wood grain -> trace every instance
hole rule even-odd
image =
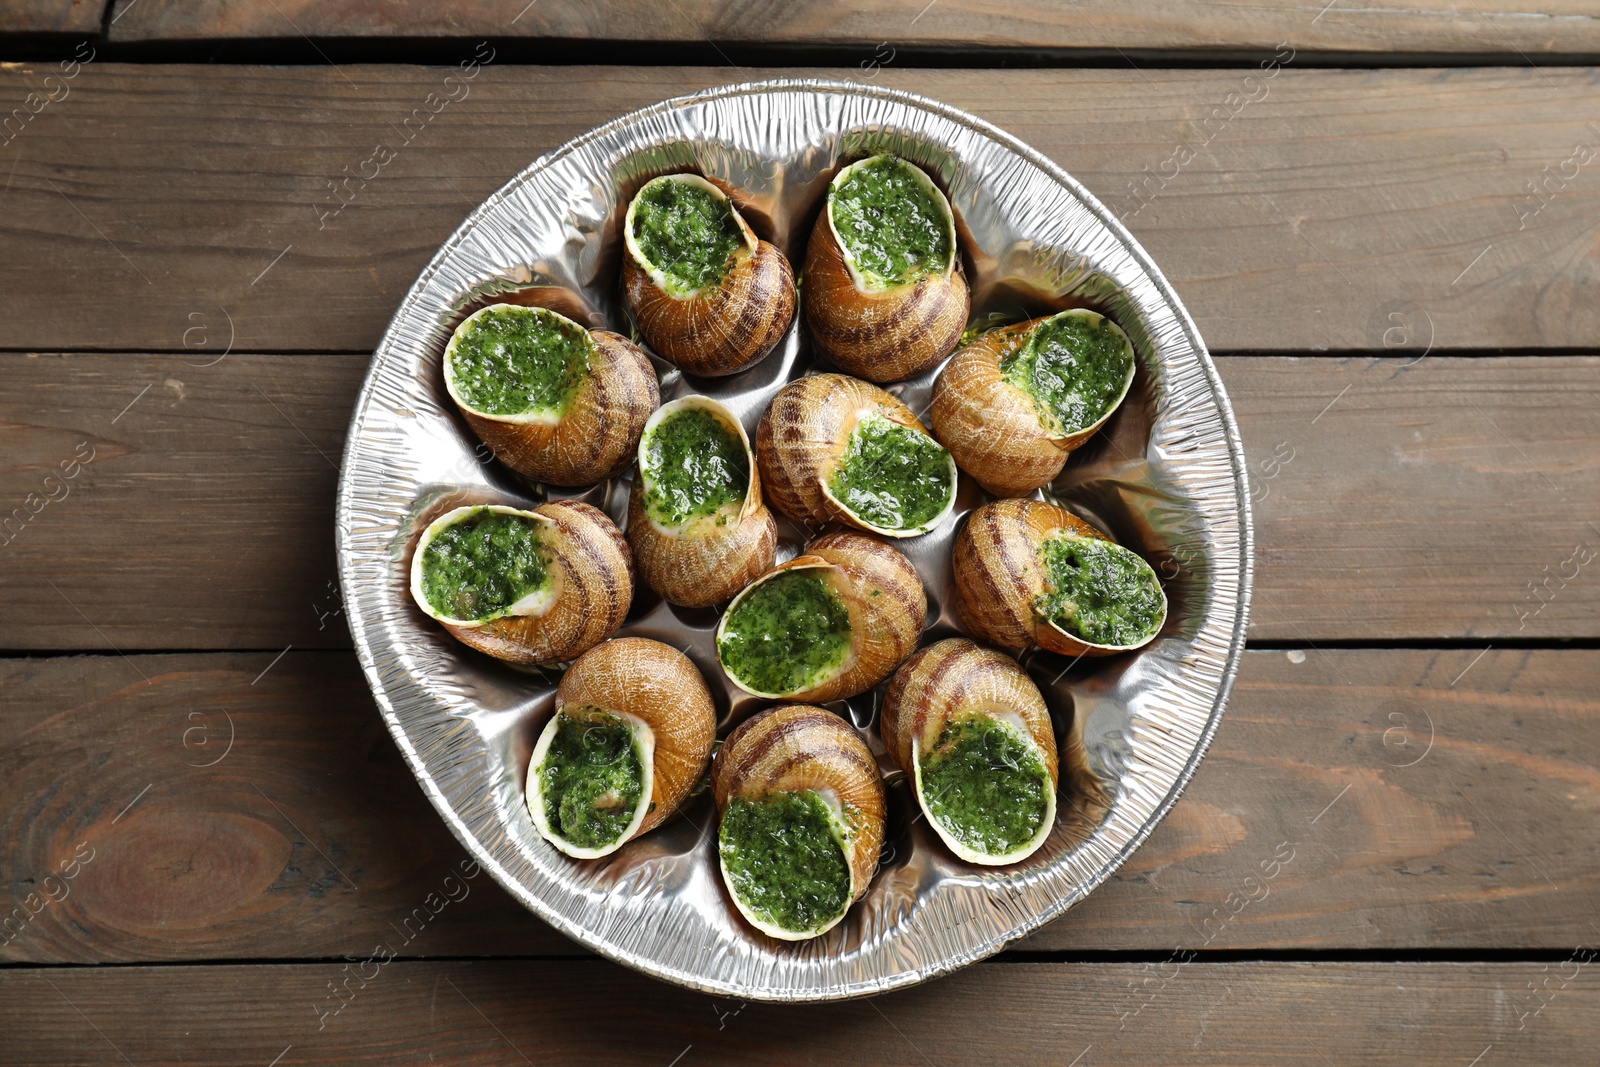
[[[946,0],[933,6],[922,0],[808,0],[799,3],[685,2],[676,6],[629,0],[578,3],[481,0],[439,6],[417,0],[377,3],[370,0],[118,0],[111,40],[174,40],[297,37],[525,37],[674,44],[783,44],[874,47],[1044,49],[1093,54],[1174,50],[1212,55],[1271,50],[1286,39],[1306,51],[1358,53],[1592,55],[1600,52],[1600,26],[1591,7],[1576,0],[1522,0],[1477,11],[1440,0],[1385,0],[1346,10],[1274,0],[1204,0],[1180,5],[1079,0],[1069,5],[1032,0],[1000,4],[978,0]]]
[[[338,600],[332,536],[336,470],[366,357],[232,355],[210,367],[210,349],[183,354],[0,355],[0,525],[0,581],[21,609],[0,619],[0,648],[88,650],[350,647]],[[1582,562],[1600,551],[1600,530],[1582,504],[1600,498],[1600,463],[1591,444],[1600,432],[1600,359],[1588,357],[1429,358],[1408,367],[1400,360],[1227,357],[1218,361],[1239,420],[1256,501],[1257,569],[1251,637],[1277,641],[1600,636],[1600,564]],[[80,453],[94,457],[70,481],[48,475]]]
[[[341,615],[332,540],[333,504],[345,433],[367,360],[363,358],[247,357],[235,352],[213,366],[222,348],[182,356],[0,356],[10,387],[0,406],[5,511],[0,512],[0,575],[16,601],[31,605],[30,621],[12,617],[21,647],[65,649],[350,647],[349,628]],[[70,480],[59,467],[81,456],[89,459]]]
[[[294,652],[273,663],[269,653],[0,660],[0,919],[24,909],[0,947],[0,960],[36,963],[361,956],[382,940],[402,957],[580,953],[481,874],[465,877],[463,853],[403,767],[349,654]],[[1600,651],[1495,651],[1402,650],[1248,654],[1232,702],[1210,752],[1178,805],[1122,870],[1078,908],[1017,947],[1024,950],[1560,949],[1592,938],[1592,886],[1600,875],[1600,843],[1572,828],[1600,807]],[[63,867],[89,856],[66,882]]]
[[[327,989],[361,967],[324,964],[5,971],[0,976],[0,1023],[9,1033],[0,1062],[36,1067],[93,1062],[205,1065],[266,1064],[413,1064],[430,1060],[455,1064],[795,1064],[927,1066],[931,1064],[1214,1064],[1325,1067],[1330,1063],[1467,1065],[1477,1055],[1489,1062],[1586,1063],[1600,1032],[1600,1002],[1592,967],[1576,960],[1562,964],[1192,963],[1180,968],[1133,964],[990,964],[868,1002],[791,1006],[744,1003],[669,987],[604,961],[393,962],[348,979],[343,1002]],[[1150,997],[1143,1013],[1123,1017]]]
[[[1225,351],[1364,350],[1419,356],[1425,351],[1600,347],[1600,183],[1594,177],[1600,86],[1590,69],[1298,70],[1293,63],[1263,81],[1236,70],[804,70],[805,77],[839,75],[925,93],[994,122],[1056,160],[1122,217],[1175,285],[1211,347]],[[0,279],[12,310],[0,327],[0,348],[182,351],[201,315],[244,351],[369,351],[421,267],[475,205],[542,153],[618,114],[705,86],[798,72],[763,69],[482,67],[467,94],[408,136],[397,127],[443,85],[440,68],[132,66],[95,62],[8,147]],[[398,153],[335,217],[331,182],[358,173],[380,143]],[[0,97],[23,98],[39,72],[25,65],[0,71]]]
[[[107,0],[0,0],[0,33],[65,33],[98,34]]]
[[[579,952],[575,945],[531,916],[471,864],[412,778],[374,707],[352,655],[292,652],[274,663],[274,654],[107,657],[0,661],[0,758],[5,786],[21,802],[4,808],[6,917],[16,924],[0,932],[5,958],[85,961],[331,956],[370,951],[374,938],[388,938],[403,955],[520,952]]]
[[[1175,947],[1197,950],[1314,949],[1559,948],[1600,937],[1590,887],[1600,872],[1600,847],[1574,831],[1600,809],[1600,715],[1600,651],[1462,650],[1249,652],[1214,744],[1178,805],[1108,885],[1022,946],[1053,949]]]

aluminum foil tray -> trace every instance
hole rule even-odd
[[[1226,394],[1193,323],[1147,254],[1100,203],[1049,159],[993,126],[945,105],[902,92],[819,80],[789,80],[730,86],[660,103],[609,122],[537,160],[475,210],[437,253],[400,305],[376,352],[352,421],[338,495],[336,534],[341,578],[356,651],[388,728],[441,816],[485,870],[537,915],[588,948],[659,978],[716,994],[775,1001],[841,999],[912,985],[988,956],[1066,911],[1114,872],[1165,814],[1198,764],[1219,721],[1244,645],[1251,574],[1251,527],[1244,460]],[[523,800],[532,742],[552,705],[555,675],[519,671],[462,647],[414,606],[407,589],[410,547],[423,525],[447,508],[474,501],[532,506],[548,495],[488,458],[445,394],[439,362],[452,328],[473,309],[498,300],[546,304],[586,324],[630,332],[618,285],[621,222],[629,196],[651,176],[690,168],[735,186],[747,220],[798,264],[829,179],[840,163],[882,150],[913,160],[934,175],[955,208],[976,321],[1008,321],[1076,305],[1106,312],[1131,335],[1140,366],[1128,401],[1046,492],[1152,560],[1172,605],[1161,637],[1138,654],[1075,662],[1038,650],[1022,659],[1052,705],[1062,760],[1060,814],[1050,841],[1024,863],[979,869],[954,859],[920,818],[902,776],[884,759],[889,798],[888,841],[869,893],[832,932],[805,943],[778,943],[744,924],[718,879],[714,807],[703,787],[673,820],[604,860],[572,862],[538,837]],[[717,698],[720,736],[762,704],[727,683],[714,655],[715,610],[674,610],[641,585],[623,633],[652,637],[686,650]],[[813,365],[801,318],[771,356],[737,377],[691,381],[660,361],[663,400],[700,391],[728,403],[752,433],[773,392]],[[963,474],[955,518],[932,534],[900,544],[921,572],[931,605],[926,643],[958,632],[950,605],[949,544],[965,513],[988,497]],[[880,690],[834,705],[881,756],[875,725]],[[628,485],[621,479],[576,495],[624,519]],[[933,372],[893,388],[915,412],[926,413]],[[780,519],[780,560],[795,556],[807,532]]]

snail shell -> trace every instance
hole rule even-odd
[[[609,518],[595,507],[576,501],[554,501],[528,511],[497,505],[459,507],[430,523],[419,539],[413,557],[410,576],[412,596],[420,608],[464,644],[494,657],[518,663],[540,665],[568,661],[598,644],[621,626],[631,605],[633,590],[632,559],[625,539]],[[519,516],[540,528],[538,541],[546,556],[546,580],[540,588],[511,605],[505,614],[485,621],[454,619],[432,606],[424,592],[423,578],[426,549],[441,532],[471,515],[483,510]]]
[[[1103,656],[1140,647],[1152,640],[1166,620],[1167,601],[1158,584],[1154,586],[1160,598],[1160,614],[1150,635],[1129,645],[1107,645],[1088,642],[1066,631],[1055,622],[1041,617],[1034,602],[1047,592],[1047,576],[1038,556],[1042,545],[1060,530],[1069,536],[1113,543],[1104,534],[1068,511],[1051,504],[1025,499],[1008,499],[990,503],[972,511],[952,547],[952,567],[957,593],[955,607],[963,628],[976,637],[1002,647],[1019,651],[1035,644],[1047,650],[1069,656]],[[1153,571],[1148,579],[1155,584]]]
[[[492,304],[470,315],[454,330],[443,360],[446,389],[468,423],[501,462],[532,480],[558,486],[588,485],[618,473],[629,462],[646,420],[659,402],[658,384],[649,358],[628,339],[606,330],[589,330],[550,309],[509,304]],[[457,352],[476,326],[526,319],[521,325],[557,331],[587,343],[587,365],[560,413],[538,410],[510,414],[482,411],[467,400],[457,366]],[[510,374],[508,368],[492,368],[498,374]]]
[[[838,531],[819,536],[806,545],[802,554],[768,571],[738,595],[723,614],[716,631],[719,661],[730,679],[742,689],[758,697],[823,702],[850,697],[870,689],[884,679],[916,648],[927,613],[926,595],[916,569],[903,554],[879,539],[851,532]],[[729,668],[724,644],[727,631],[741,604],[763,585],[785,574],[804,571],[814,573],[846,608],[849,622],[849,647],[843,659],[802,688],[779,692],[763,692]]]
[[[626,303],[644,341],[663,357],[689,374],[720,377],[741,371],[769,353],[787,331],[795,313],[796,295],[792,267],[775,245],[757,238],[726,193],[697,174],[675,174],[659,177],[646,184],[630,203],[624,224],[623,279]],[[725,273],[718,282],[675,296],[663,271],[652,264],[636,243],[635,214],[646,191],[670,181],[700,189],[726,204],[744,239]]]
[[[911,777],[920,807],[939,836],[961,858],[981,865],[999,865],[1016,862],[1033,853],[1047,838],[1054,820],[1059,772],[1057,753],[1048,708],[1036,685],[1014,660],[963,638],[950,638],[931,645],[910,658],[896,673],[885,694],[879,730],[892,760]],[[935,750],[947,725],[974,716],[987,716],[1012,729],[1038,757],[1051,778],[1043,816],[1037,831],[1025,842],[1006,852],[989,851],[970,844],[938,818],[925,792],[922,771],[924,755]]]
[[[935,365],[957,346],[970,311],[970,294],[960,263],[953,213],[945,196],[920,168],[904,163],[930,195],[947,226],[950,256],[944,268],[884,288],[863,274],[834,226],[834,194],[858,169],[880,164],[895,157],[875,156],[844,167],[830,184],[826,204],[812,232],[803,269],[805,318],[814,343],[832,362],[846,372],[879,383],[903,380]]]
[[[653,829],[677,809],[705,769],[710,757],[715,729],[715,714],[711,696],[698,670],[681,651],[659,642],[640,638],[620,638],[601,643],[576,659],[563,676],[556,693],[555,712],[541,733],[531,759],[527,782],[529,811],[539,832],[559,850],[576,858],[594,858],[614,852],[627,841]],[[641,791],[628,827],[610,844],[590,848],[568,841],[551,822],[551,810],[560,804],[549,804],[540,772],[565,717],[579,722],[607,715],[623,721],[629,729],[641,761]]]
[[[1053,480],[1062,470],[1069,453],[1084,444],[1115,412],[1126,396],[1134,375],[1131,344],[1116,324],[1092,311],[1077,309],[1053,316],[989,331],[956,353],[935,382],[930,413],[935,436],[949,449],[961,468],[974,476],[991,494],[1006,496],[1027,494]],[[1098,419],[1082,427],[1058,427],[1056,420],[1043,417],[1034,398],[1003,375],[1000,362],[1022,345],[1042,323],[1070,316],[1109,326],[1128,346],[1129,368],[1117,397]]]
[[[776,521],[762,500],[759,476],[747,436],[740,421],[721,404],[704,396],[687,396],[663,405],[647,422],[639,447],[639,472],[630,495],[627,529],[636,564],[643,581],[672,604],[689,607],[706,607],[728,599],[773,565],[776,551]],[[659,523],[644,502],[651,481],[647,454],[653,430],[671,415],[696,408],[712,415],[736,437],[743,448],[748,479],[742,500],[674,527]]]
[[[877,764],[867,746],[842,719],[818,707],[786,704],[759,712],[736,728],[719,749],[712,769],[712,793],[721,817],[732,799],[759,800],[774,793],[816,791],[831,810],[851,876],[847,905],[826,924],[806,931],[787,930],[756,914],[736,891],[724,856],[719,861],[723,879],[739,911],[757,928],[779,939],[798,940],[819,935],[835,925],[853,902],[865,894],[876,868],[884,837],[885,801]]]
[[[865,416],[876,415],[892,424],[929,436],[924,426],[900,400],[879,387],[842,374],[828,373],[805,376],[790,383],[777,392],[757,426],[756,459],[771,503],[782,513],[801,523],[839,522],[867,531],[895,538],[921,535],[938,526],[954,507],[956,467],[952,458],[949,465],[950,491],[944,508],[933,517],[913,527],[897,528],[877,525],[853,511],[835,495],[831,483],[857,425]]]

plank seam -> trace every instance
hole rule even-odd
[[[135,41],[110,39],[104,34],[36,32],[0,35],[0,61],[32,61],[60,58],[63,43],[92,42],[101,61],[146,65],[197,63],[236,65],[327,65],[400,64],[447,66],[457,63],[461,49],[485,40],[496,49],[496,64],[516,66],[585,65],[612,67],[786,67],[798,69],[852,67],[873,62],[875,44],[813,46],[797,44],[752,45],[730,41],[669,41],[667,49],[651,42],[525,37],[416,37],[198,38]],[[1248,70],[1271,52],[1266,48],[1081,48],[975,47],[910,45],[898,49],[893,60],[896,69],[1121,69]],[[1502,67],[1534,69],[1592,66],[1600,62],[1600,51],[1530,56],[1515,51],[1441,52],[1367,52],[1355,50],[1298,51],[1295,66],[1313,69],[1395,69],[1433,67]],[[561,64],[549,63],[553,49],[559,49]]]
[[[1287,963],[1377,965],[1522,965],[1560,963],[1570,959],[1576,948],[1438,949],[1402,950],[1380,949],[1229,950],[1183,951],[1187,963],[1216,964]],[[125,970],[139,968],[213,967],[278,967],[343,964],[348,957],[342,956],[204,958],[185,960],[114,961],[92,962],[0,962],[0,971]],[[1002,966],[1017,963],[1104,966],[1170,962],[1174,953],[1160,950],[1041,950],[1013,949],[978,962],[973,966]],[[594,963],[614,965],[599,955],[585,953],[575,942],[571,954],[547,954],[396,956],[387,962],[418,964],[529,963]]]

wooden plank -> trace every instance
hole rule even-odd
[[[1210,750],[1179,804],[1111,882],[1022,947],[1056,949],[1181,947],[1194,950],[1310,949],[1560,948],[1596,939],[1592,887],[1600,873],[1600,847],[1572,835],[1573,818],[1600,798],[1600,702],[1600,651],[1461,650],[1260,651],[1247,653],[1228,709]]]
[[[1600,499],[1600,466],[1589,443],[1600,428],[1600,361],[1592,357],[1464,359],[1430,357],[1419,362],[1365,359],[1222,359],[1218,363],[1236,410],[1248,459],[1257,537],[1251,637],[1275,640],[1600,636],[1600,583],[1585,577],[1586,562],[1600,555],[1600,518],[1581,502]]]
[[[213,958],[328,957],[370,950],[374,937],[390,938],[404,955],[580,952],[573,943],[536,919],[472,866],[412,777],[378,715],[352,655],[292,652],[277,660],[275,654],[106,657],[0,661],[0,759],[6,791],[20,802],[5,808],[4,908],[0,958],[93,962]]]
[[[13,595],[38,607],[37,625],[18,625],[16,647],[65,649],[350,647],[349,629],[340,613],[333,545],[333,505],[344,437],[367,362],[366,358],[247,357],[235,352],[213,366],[210,351],[187,356],[0,355],[9,389],[0,404],[5,512],[0,513],[0,578]],[[86,459],[72,479],[62,477],[77,459]]]
[[[433,1059],[454,1064],[561,1063],[902,1065],[965,1063],[1092,1065],[1188,1063],[1320,1067],[1333,1063],[1392,1064],[1547,1063],[1587,1062],[1600,1032],[1600,992],[1582,953],[1565,964],[1195,963],[1176,969],[1136,964],[984,964],[923,986],[862,1002],[793,1006],[745,1003],[669,987],[602,960],[370,964],[9,970],[0,975],[0,1022],[9,1034],[0,1063],[45,1067],[92,1062],[204,1065],[269,1064],[413,1064]],[[1153,1001],[1137,1016],[1123,1017],[1145,1001],[1140,988],[1155,990]],[[341,1002],[328,989],[360,973],[349,979]]]
[[[93,65],[10,143],[0,279],[13,311],[0,326],[0,349],[182,350],[200,316],[231,333],[238,351],[369,351],[421,267],[473,206],[543,152],[625,111],[706,86],[785,74],[842,75],[921,92],[990,119],[1058,161],[1121,215],[1176,286],[1210,345],[1221,350],[1399,350],[1600,348],[1600,307],[1592,245],[1600,193],[1593,171],[1600,84],[1590,69],[1278,70],[1272,79],[1246,81],[1242,70],[827,70],[480,67],[466,94],[410,133],[397,127],[444,85],[440,69]],[[380,143],[397,153],[336,217],[331,182],[359,171]],[[0,71],[0,94],[24,97],[38,71],[26,66]]]
[[[1180,5],[1082,0],[1070,5],[1033,0],[997,4],[976,0],[950,0],[931,6],[920,0],[819,0],[755,8],[749,3],[685,3],[676,7],[631,0],[532,4],[495,0],[439,5],[413,0],[378,4],[367,0],[249,0],[118,0],[112,41],[317,37],[520,37],[685,44],[840,46],[910,48],[1059,50],[1070,54],[1167,51],[1230,55],[1252,50],[1269,53],[1286,39],[1305,52],[1387,54],[1593,55],[1600,51],[1600,22],[1581,0],[1518,0],[1479,11],[1458,8],[1443,0],[1383,0],[1347,10],[1273,0],[1206,0]]]
[[[349,636],[338,606],[332,535],[336,467],[366,358],[231,354],[213,367],[199,350],[188,355],[0,355],[0,456],[0,582],[26,610],[0,619],[0,648],[63,650],[349,647]],[[1279,641],[1600,636],[1600,584],[1585,561],[1600,551],[1600,531],[1582,503],[1600,498],[1600,473],[1591,443],[1600,432],[1600,359],[1588,357],[1431,358],[1409,367],[1397,360],[1230,357],[1218,361],[1239,420],[1256,496],[1257,570],[1251,637]],[[92,457],[73,479],[46,477],[79,454]]]
[[[61,33],[98,34],[107,0],[3,0],[0,4],[0,33]]]
[[[271,653],[0,660],[0,894],[0,916],[38,911],[6,934],[0,960],[37,963],[360,956],[384,939],[402,957],[580,953],[483,876],[463,877],[464,855],[401,764],[349,654],[293,652],[275,661]],[[1116,876],[1068,915],[1017,947],[1024,950],[1562,949],[1592,936],[1592,887],[1600,876],[1600,848],[1592,834],[1574,833],[1573,814],[1600,807],[1600,651],[1493,651],[1248,652],[1230,708],[1206,759],[1177,807]],[[414,918],[431,893],[438,908]]]

